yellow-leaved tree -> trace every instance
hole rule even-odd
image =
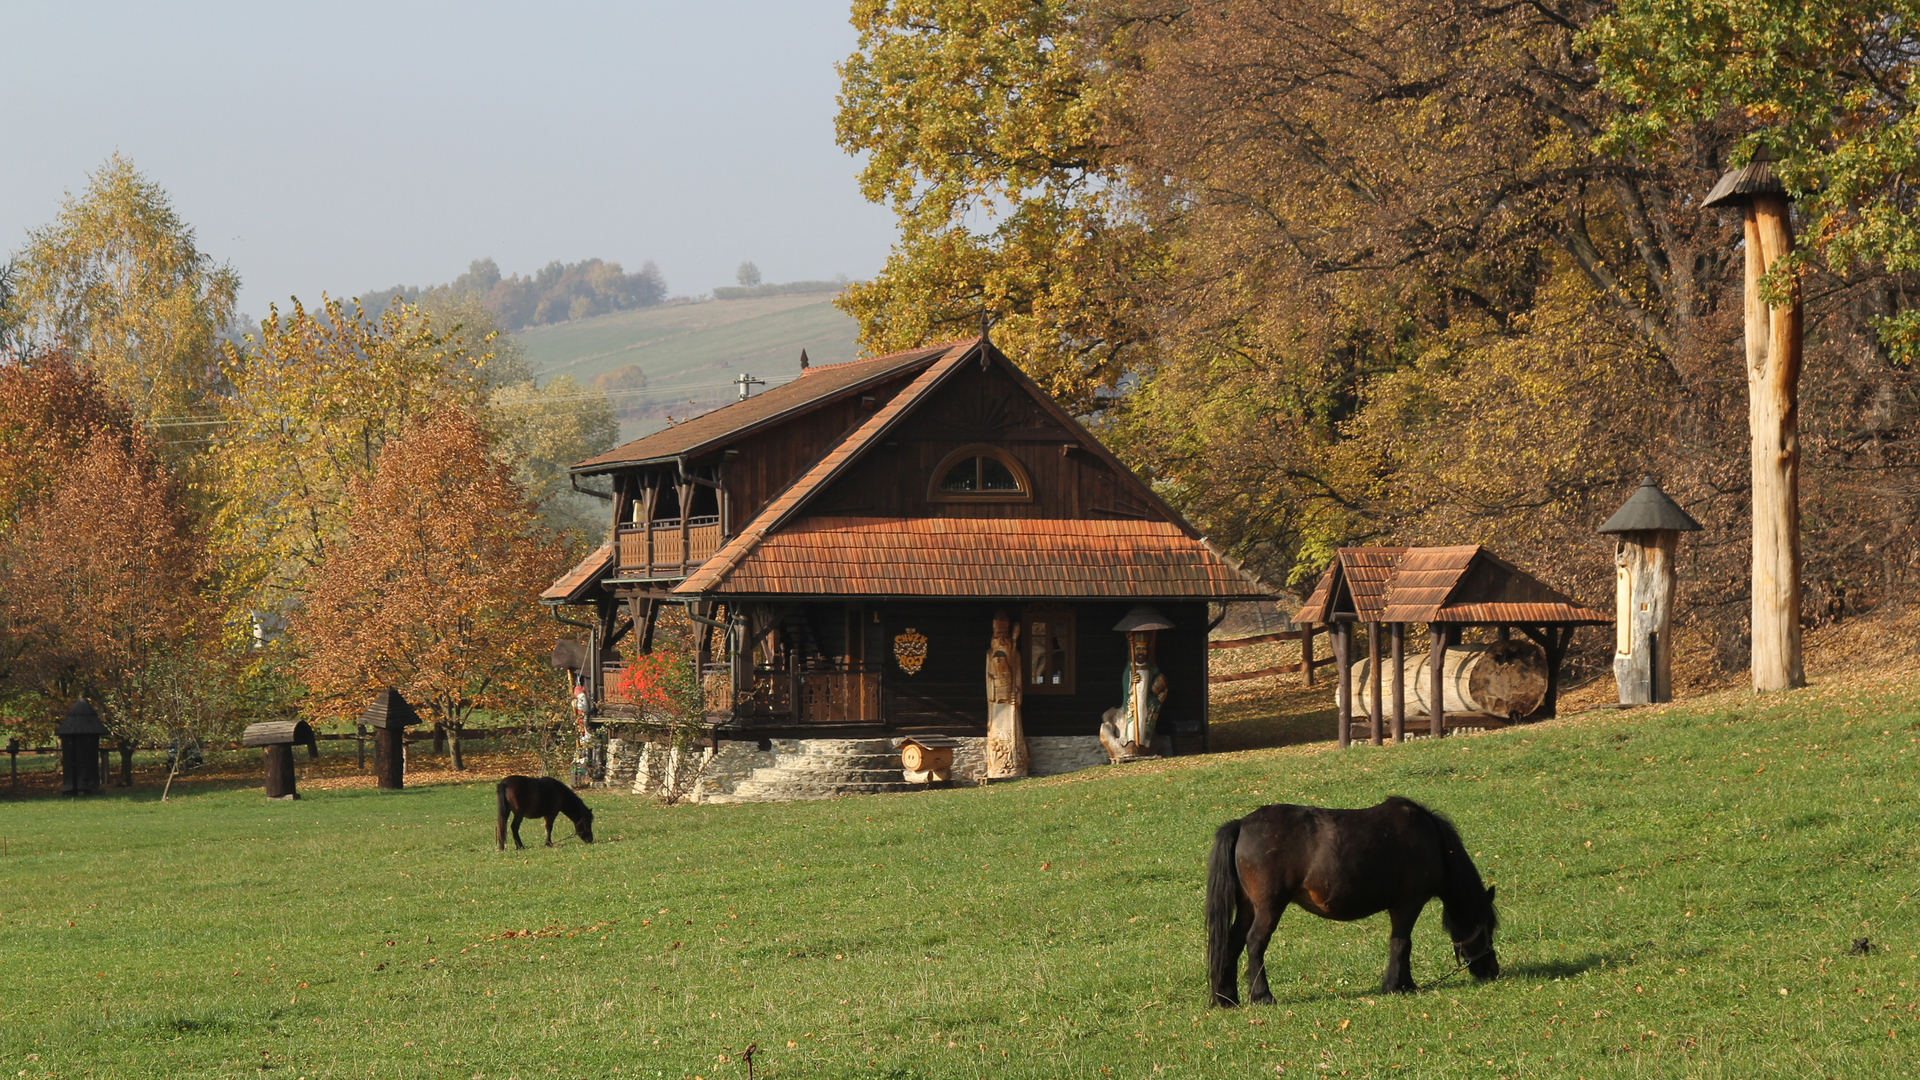
[[[201,410],[220,375],[215,336],[232,318],[240,282],[236,271],[198,250],[193,229],[176,214],[165,191],[116,152],[92,177],[84,194],[67,197],[55,222],[29,233],[27,246],[18,254],[8,320],[27,341],[58,346],[95,371],[115,395],[127,401],[139,419],[185,416]]]

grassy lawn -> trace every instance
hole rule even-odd
[[[757,1077],[1156,1076],[1891,1076],[1920,1074],[1920,932],[1913,899],[1920,832],[1920,679],[1826,686],[1761,701],[1731,693],[1690,705],[1342,755],[1317,745],[1170,761],[971,790],[806,804],[662,808],[623,795],[591,794],[603,843],[494,853],[489,786],[317,790],[298,803],[266,803],[257,792],[194,786],[164,806],[147,790],[77,802],[42,797],[0,803],[0,1076],[530,1077],[746,1077],[740,1051],[758,1042]],[[1501,979],[1385,998],[1374,992],[1386,954],[1384,919],[1340,925],[1289,912],[1269,958],[1279,1005],[1222,1011],[1204,1009],[1200,899],[1203,857],[1215,824],[1269,801],[1367,805],[1392,792],[1418,798],[1453,816],[1502,900]],[[1429,984],[1452,965],[1435,908],[1415,933],[1415,978]]]

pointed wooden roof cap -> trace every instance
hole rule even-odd
[[[1752,202],[1754,197],[1760,195],[1774,195],[1790,198],[1773,167],[1774,154],[1763,144],[1755,153],[1747,165],[1728,171],[1716,183],[1702,204],[1706,208],[1744,206]]]
[[[403,729],[408,725],[420,723],[419,717],[397,689],[389,686],[380,691],[373,701],[360,717],[360,722],[379,729]]]
[[[101,721],[95,708],[83,697],[77,699],[55,731],[55,736],[85,735],[106,736],[112,734],[107,726]]]
[[[1601,535],[1638,531],[1699,531],[1703,526],[1663,492],[1653,477],[1645,476],[1640,486],[1621,508],[1597,530]]]

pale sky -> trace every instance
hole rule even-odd
[[[654,259],[675,296],[730,284],[740,261],[755,260],[767,281],[869,276],[881,268],[894,234],[890,213],[859,198],[854,161],[833,143],[837,63],[853,48],[847,0],[700,0],[694,3],[409,3],[243,4],[0,0],[0,239],[0,252],[15,252],[116,149],[167,190],[206,252],[233,265],[243,279],[241,310],[260,318],[271,302],[451,281],[472,259],[492,255],[504,273],[528,273],[551,260],[611,259],[632,270]]]

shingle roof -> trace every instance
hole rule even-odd
[[[1644,477],[1639,489],[1597,530],[1601,535],[1637,531],[1696,531],[1702,528],[1701,524],[1664,493],[1651,475]]]
[[[1578,603],[1479,545],[1426,548],[1343,548],[1295,619],[1300,622],[1329,622],[1329,608],[1342,589],[1350,589],[1359,620],[1386,622],[1538,623],[1573,624],[1612,622],[1610,617]],[[1393,568],[1383,581],[1378,575],[1380,567],[1391,560]]]
[[[923,395],[940,382],[982,343],[976,341],[951,346],[910,384],[768,504],[758,516],[673,591],[694,594],[710,591],[729,571],[780,524],[782,520],[843,467]]]
[[[582,595],[611,571],[613,562],[613,544],[607,543],[598,548],[541,593],[539,598],[542,603],[559,604],[571,604],[581,602]]]
[[[1339,569],[1338,577],[1349,594],[1361,621],[1377,621],[1383,608],[1384,598],[1401,558],[1409,549],[1402,547],[1367,546],[1337,549],[1335,562],[1322,577],[1298,615],[1296,621],[1326,622],[1325,606],[1334,594],[1335,568]]]
[[[1132,520],[820,517],[798,519],[758,541],[726,567],[684,584],[674,591],[747,595],[830,595],[1082,597],[1228,599],[1268,597],[1269,591],[1203,540],[1193,539],[1176,523]]]
[[[809,368],[798,378],[741,401],[714,410],[572,465],[573,472],[587,474],[607,471],[625,465],[696,453],[747,431],[821,405],[937,359],[957,345],[951,342],[869,359]]]

